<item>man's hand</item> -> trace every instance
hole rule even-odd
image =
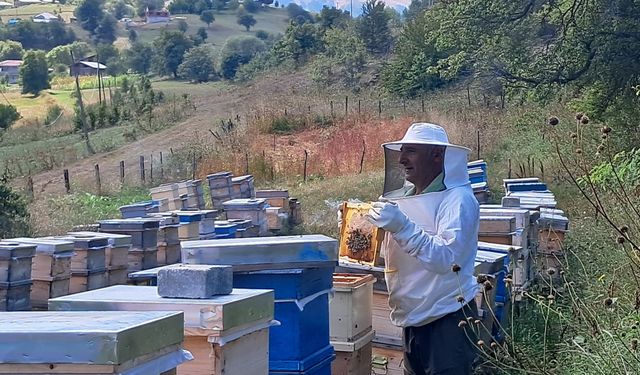
[[[392,233],[396,233],[403,229],[409,221],[407,217],[399,208],[396,203],[385,201],[378,202],[373,202],[371,208],[365,218],[374,225],[387,231]]]

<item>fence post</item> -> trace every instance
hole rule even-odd
[[[421,109],[424,114],[425,111],[425,104],[424,97],[422,97],[421,100]]]
[[[31,176],[28,176],[27,179],[27,195],[29,199],[33,199],[34,197],[34,191],[33,180]]]
[[[150,181],[153,185],[153,154],[151,154],[150,157],[150,166],[149,173]]]
[[[348,111],[349,99],[348,95],[346,96],[345,97],[345,116],[349,115],[348,114]]]
[[[119,165],[120,173],[120,181],[121,185],[124,185],[125,179],[125,163],[124,161],[120,161]]]
[[[379,116],[381,115],[382,111],[382,102],[380,99],[378,102],[378,108]]]
[[[358,113],[360,116],[361,112],[361,101],[359,98],[358,103]]]
[[[508,179],[511,179],[512,177],[512,163],[510,157],[508,160]]]
[[[196,156],[195,151],[192,156],[192,179],[195,179],[196,174],[196,170],[197,166]]]
[[[480,131],[478,128],[477,133],[477,159],[480,160],[481,149],[480,140]]]
[[[331,100],[330,103],[330,109],[331,117],[334,117],[334,109],[333,100]]]
[[[160,150],[160,179],[162,180],[164,179],[163,164],[163,154]]]
[[[248,152],[245,152],[245,175],[248,175],[249,173],[249,157]]]
[[[70,187],[70,180],[69,173],[68,169],[64,169],[63,173],[64,179],[64,184],[66,193],[68,194],[71,192]]]
[[[305,148],[304,152],[305,156],[304,162],[303,177],[303,182],[306,182],[307,176],[307,166],[308,156],[308,152]]]
[[[144,157],[145,156],[141,155],[139,157],[140,176],[141,183],[144,185],[146,181],[145,176],[145,162]]]
[[[360,163],[360,168],[359,173],[361,174],[363,171],[363,166],[365,157],[366,149],[366,144],[364,138],[362,141],[363,146],[361,158]]]
[[[95,172],[95,177],[97,192],[98,195],[102,195],[101,185],[101,181],[100,174],[99,164],[95,164],[94,168]]]

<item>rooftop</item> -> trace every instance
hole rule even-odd
[[[23,61],[21,60],[5,60],[1,62],[0,63],[0,67],[20,67],[23,63]]]

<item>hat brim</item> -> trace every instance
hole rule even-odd
[[[427,141],[429,142],[415,140],[413,141],[398,141],[383,143],[382,147],[392,150],[396,151],[400,151],[402,145],[408,144],[429,145],[449,147],[465,152],[470,153],[471,151],[470,149],[462,146],[446,143],[435,141]]]

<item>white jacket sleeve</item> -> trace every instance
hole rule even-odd
[[[451,271],[451,266],[455,263],[461,264],[461,260],[469,256],[477,246],[477,242],[479,219],[479,211],[477,201],[456,197],[451,197],[452,199],[442,202],[436,216],[436,232],[433,236],[422,229],[412,221],[408,220],[401,230],[391,234],[400,247],[420,261],[424,268],[432,272],[443,274]]]

